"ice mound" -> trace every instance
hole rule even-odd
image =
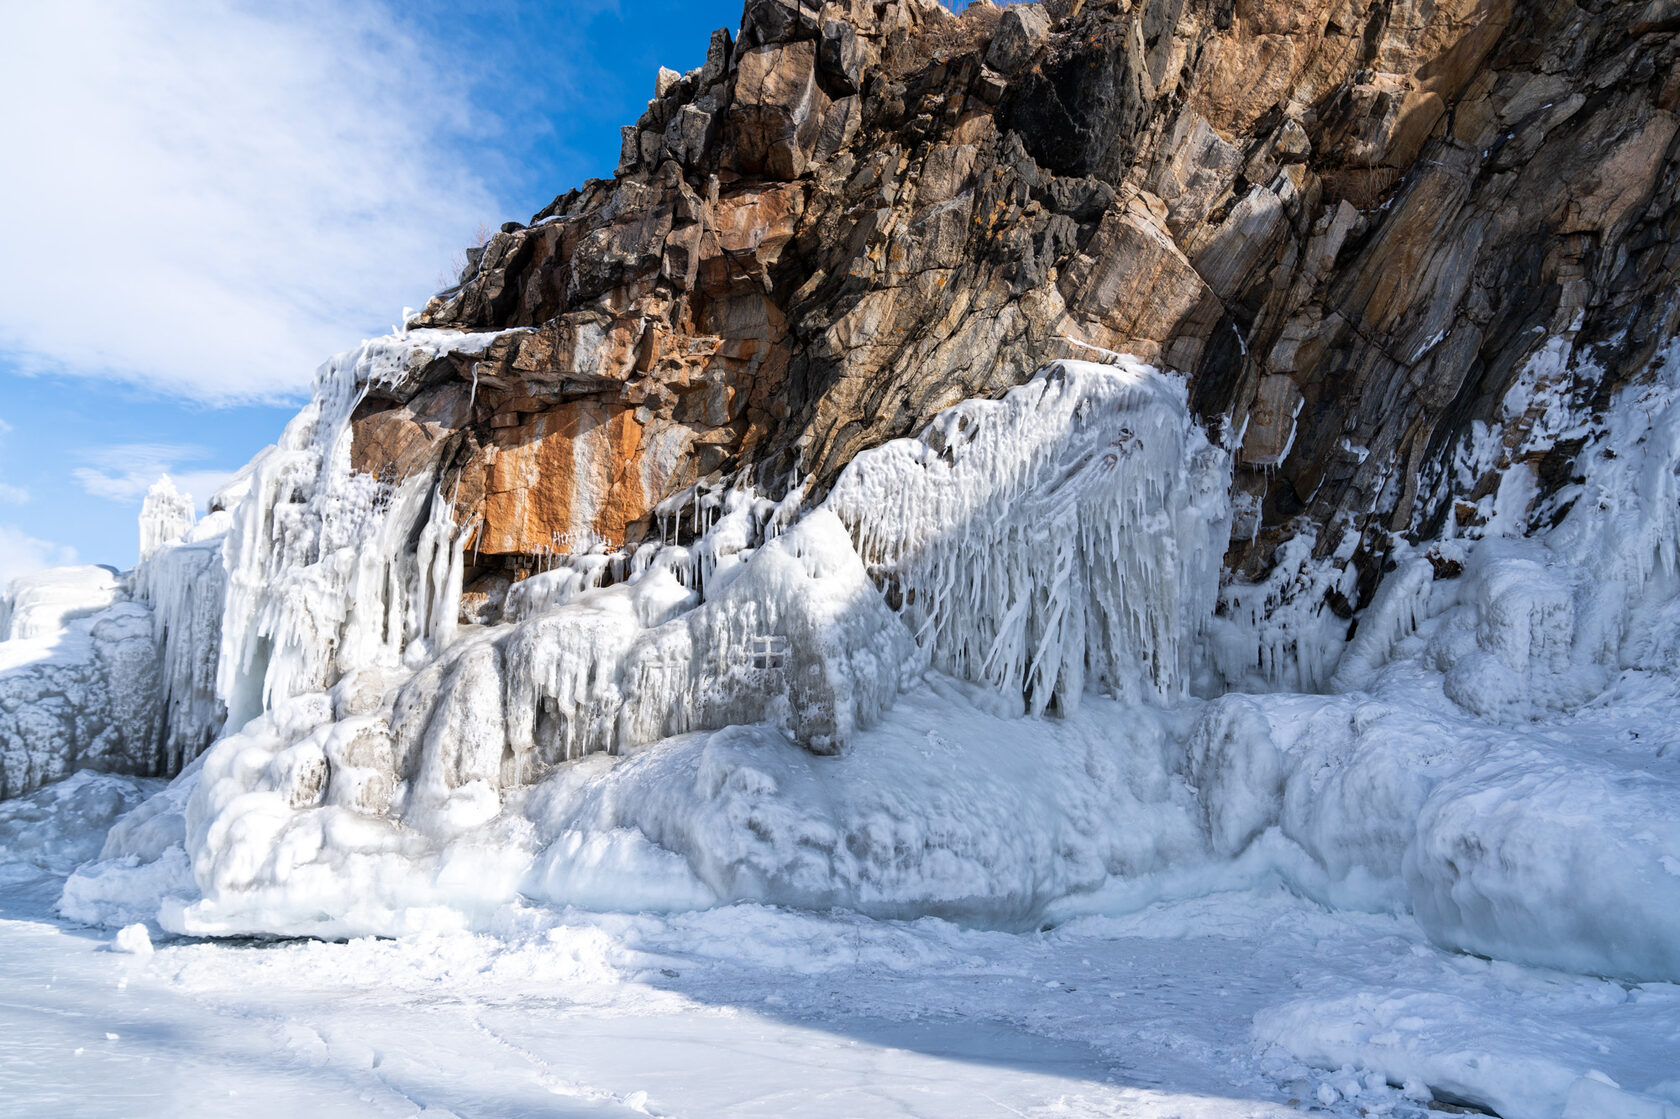
[[[635,847],[677,853],[713,902],[751,900],[813,908],[844,907],[883,917],[943,916],[978,925],[1019,927],[1036,923],[1049,901],[1098,886],[1111,875],[1135,876],[1202,860],[1207,847],[1189,812],[1190,790],[1166,769],[1173,737],[1170,720],[1097,698],[1064,719],[1006,718],[994,701],[938,675],[900,700],[889,720],[859,736],[840,758],[813,757],[767,727],[740,727],[672,739],[623,759],[562,770],[533,790],[522,808],[542,846],[525,893],[555,904],[577,904],[577,866],[604,857],[591,846],[608,837],[634,837]]]
[[[900,439],[857,456],[842,474],[826,502],[851,527],[861,553],[902,604],[900,611],[942,670],[1021,698],[1028,711],[1074,710],[1087,688],[1133,702],[1182,699],[1190,681],[1194,642],[1213,609],[1229,527],[1229,461],[1189,415],[1183,384],[1129,358],[1116,366],[1060,361],[996,401],[970,401],[939,414],[918,439]]]
[[[77,866],[97,856],[112,823],[163,787],[163,781],[82,771],[36,792],[0,803],[0,883],[11,885],[42,877],[66,875]]]
[[[1606,726],[1603,708],[1542,736],[1478,723],[1438,699],[1433,706],[1395,686],[1379,696],[1228,696],[1207,706],[1185,742],[1185,775],[1197,791],[1196,805],[1216,854],[1241,859],[1264,855],[1295,888],[1330,905],[1411,911],[1431,938],[1444,946],[1530,964],[1643,980],[1680,980],[1680,749]],[[1672,720],[1680,713],[1673,702],[1646,710],[1648,719]]]
[[[1412,906],[1419,922],[1437,943],[1498,958],[1582,972],[1643,979],[1680,980],[1680,759],[1632,755],[1602,759],[1512,746],[1498,751],[1441,783],[1424,807],[1405,869]]]
[[[136,891],[154,888],[152,915],[169,930],[202,935],[257,932],[333,936],[489,926],[499,908],[522,901],[613,910],[685,910],[744,900],[813,907],[843,906],[880,916],[944,915],[983,925],[1031,926],[1048,901],[1119,875],[1140,875],[1206,859],[1207,845],[1190,811],[1191,791],[1167,769],[1174,729],[1169,718],[1096,699],[1071,718],[1020,720],[963,684],[935,679],[901,698],[890,720],[860,733],[843,756],[817,756],[765,723],[680,735],[620,757],[595,754],[501,798],[452,802],[453,819],[433,817],[424,829],[328,803],[299,812],[271,777],[321,771],[274,744],[329,713],[307,697],[287,702],[208,754],[202,768],[136,813],[145,826],[115,829],[101,856],[69,878],[62,907],[65,914],[116,926],[137,919]],[[321,723],[326,738],[354,733],[344,724]],[[191,849],[192,881],[174,876]]]
[[[74,620],[90,616],[125,598],[119,576],[109,568],[94,565],[53,569],[18,577],[6,587],[0,587],[0,642],[37,640],[54,636]]]

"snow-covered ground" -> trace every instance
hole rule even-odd
[[[1156,876],[1065,899],[1041,928],[1001,932],[935,919],[884,921],[846,910],[804,910],[743,903],[663,914],[610,913],[510,902],[484,917],[478,929],[334,940],[168,940],[157,928],[91,929],[54,915],[67,872],[99,853],[106,827],[163,783],[85,773],[0,807],[0,1067],[7,1113],[71,1115],[226,1113],[261,1115],[832,1115],[1253,1116],[1311,1109],[1338,1116],[1422,1117],[1429,1108],[1473,1102],[1511,1119],[1665,1119],[1680,1111],[1680,985],[1587,977],[1454,952],[1436,945],[1408,913],[1330,909],[1304,896],[1281,838],[1196,874]],[[1633,676],[1619,700],[1576,717],[1573,740],[1614,753],[1647,681]],[[1648,749],[1663,755],[1680,739],[1678,719]]]

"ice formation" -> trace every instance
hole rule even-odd
[[[104,567],[83,566],[57,569],[19,577],[0,592],[0,641],[33,641],[56,635],[75,619],[92,616],[123,598],[121,580],[116,572]]]
[[[446,596],[459,593],[459,565],[466,534],[450,521],[446,498],[422,475],[395,489],[350,468],[350,415],[370,387],[394,384],[444,351],[479,354],[496,336],[417,331],[368,342],[331,360],[319,371],[313,400],[287,427],[279,443],[251,463],[248,494],[234,511],[223,553],[228,581],[217,685],[234,727],[289,698],[330,687],[347,671],[365,667],[395,667],[416,644],[416,658],[446,642],[455,624]],[[415,553],[405,546],[418,530],[425,545]]]
[[[852,528],[861,553],[902,602],[901,612],[942,670],[1021,698],[1031,713],[1074,710],[1088,687],[1129,701],[1182,699],[1188,692],[1195,641],[1212,612],[1229,525],[1229,461],[1190,417],[1181,384],[1129,358],[1117,368],[1070,361],[1057,363],[999,401],[971,401],[938,415],[919,438],[899,440],[859,455],[840,477],[827,502]]]
[[[969,401],[937,417],[922,435],[860,454],[819,502],[800,489],[773,503],[744,488],[695,488],[662,505],[663,536],[634,550],[555,557],[483,616],[461,608],[464,526],[435,476],[390,487],[349,469],[348,417],[369,385],[394,384],[450,346],[483,347],[486,337],[418,333],[368,344],[324,368],[315,401],[199,523],[164,489],[148,507],[146,559],[126,578],[84,573],[76,594],[15,589],[7,622],[53,633],[7,641],[0,704],[9,767],[23,772],[19,714],[66,742],[71,763],[7,777],[17,791],[102,759],[117,691],[149,680],[149,764],[182,775],[113,825],[101,851],[66,881],[59,907],[71,919],[195,934],[353,934],[492,927],[520,905],[675,912],[744,900],[1025,929],[1272,881],[1328,906],[1394,912],[1444,948],[1634,981],[1680,980],[1680,715],[1674,679],[1680,616],[1680,351],[1590,423],[1553,415],[1545,424],[1583,439],[1578,481],[1541,504],[1520,460],[1464,532],[1392,547],[1392,568],[1352,625],[1323,606],[1328,590],[1352,591],[1340,562],[1292,542],[1263,583],[1217,585],[1228,525],[1226,458],[1190,417],[1178,381],[1135,363],[1059,363],[997,401]],[[1346,1003],[1313,995],[1255,1022],[1256,1040],[1296,1060],[1430,1082],[1535,1119],[1592,1105],[1575,1069],[1524,1084],[1477,1071],[1452,1048],[1384,1049],[1397,1021],[1446,1011],[1428,1000]],[[1484,431],[1481,454],[1520,443]],[[1302,1026],[1315,1013],[1344,1032]]]

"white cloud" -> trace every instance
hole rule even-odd
[[[190,444],[132,443],[100,448],[86,452],[82,456],[89,465],[72,469],[71,474],[89,495],[129,504],[140,500],[162,474],[169,474],[179,490],[192,495],[202,511],[211,495],[235,474],[232,470],[181,469],[182,464],[198,463],[212,455],[208,448]]]
[[[49,567],[76,563],[77,555],[73,548],[37,539],[12,526],[0,524],[0,591],[16,577]]]
[[[212,402],[287,394],[306,388],[320,360],[396,320],[403,302],[421,302],[449,257],[496,208],[485,187],[449,146],[470,124],[461,85],[375,3],[249,5],[230,0],[56,0],[9,7],[0,48],[0,147],[8,170],[0,179],[0,259],[27,265],[0,270],[0,341],[22,365],[121,378]]]

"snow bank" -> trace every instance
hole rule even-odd
[[[47,570],[15,578],[0,594],[0,642],[28,641],[51,637],[63,630],[72,621],[93,615],[126,597],[119,577],[111,569],[98,566],[81,566]]]

